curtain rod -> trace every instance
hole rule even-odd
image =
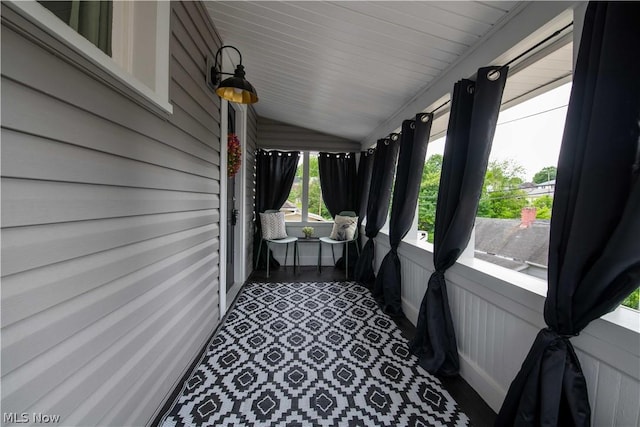
[[[444,102],[429,113],[426,114],[434,114],[439,110],[451,102],[451,99],[448,100]]]
[[[444,102],[429,113],[424,113],[422,112],[417,114],[433,114],[451,102],[450,98],[449,100],[448,100]],[[399,138],[400,133],[397,133],[393,132],[395,133],[391,133],[385,138],[383,139],[388,140],[390,139],[394,141],[398,140]]]
[[[550,40],[556,37],[566,29],[573,25],[573,21],[556,31],[552,34],[514,58],[502,66],[501,65],[500,70],[510,65],[521,58],[539,47]]]
[[[553,33],[541,41],[525,51],[520,54],[500,67],[499,71],[515,62],[524,56],[530,53],[545,43],[561,34],[565,30],[573,25],[573,21],[557,30]],[[451,102],[451,98],[434,109],[428,114],[435,114],[439,110]]]
[[[565,30],[573,25],[573,21],[557,30],[553,33],[544,39],[525,51],[520,54],[500,67],[498,70],[499,71],[510,65],[536,49],[550,40],[558,36]],[[439,110],[451,102],[451,98],[434,109],[430,112],[425,114],[435,114]],[[398,135],[395,133],[391,133],[390,135],[382,139],[389,139],[393,135]]]

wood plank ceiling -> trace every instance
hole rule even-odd
[[[206,1],[206,6],[223,42],[237,47],[242,53],[248,79],[256,88],[261,101],[255,107],[260,116],[357,141],[361,141],[382,122],[389,118],[476,44],[497,24],[519,5],[513,1],[465,2],[343,1],[339,2],[307,1],[298,2],[244,1]],[[520,93],[526,93],[532,87],[520,88]],[[554,74],[567,74],[565,69]]]

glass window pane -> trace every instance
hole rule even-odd
[[[323,200],[320,182],[318,160],[318,153],[310,153],[309,160],[309,186],[308,217],[308,222],[320,222],[333,221],[333,218],[326,207]]]
[[[424,166],[418,201],[418,240],[433,243],[436,207],[442,166],[445,137],[442,137],[429,143],[427,151],[427,158]]]
[[[84,37],[109,56],[111,56],[113,13],[113,6],[112,1],[106,0],[100,1],[38,1],[42,6],[46,8],[74,30]]]
[[[307,222],[323,222],[334,221],[325,205],[323,199],[320,185],[318,161],[318,153],[309,153],[309,176],[308,201]],[[287,200],[281,209],[285,214],[285,220],[289,222],[299,222],[303,220],[302,215],[303,200],[304,170],[304,156],[301,154],[296,173],[294,182]]]
[[[547,272],[551,212],[555,185],[556,168],[564,127],[571,86],[570,83],[547,92],[500,113],[488,166],[483,185],[475,226],[475,257],[516,271],[546,280]]]
[[[295,177],[287,200],[279,211],[285,212],[285,221],[290,222],[300,222],[302,218],[303,170],[304,172],[303,163],[303,156],[300,155]]]

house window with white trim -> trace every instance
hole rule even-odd
[[[285,214],[285,220],[289,222],[329,222],[333,220],[329,212],[324,203],[320,183],[317,152],[304,152],[300,157],[296,174],[291,190],[286,202],[281,209]]]
[[[101,50],[107,55],[111,56],[113,9],[113,1],[43,1],[41,0],[37,2],[50,11],[57,17]]]
[[[172,113],[172,108],[169,102],[169,40],[171,3],[162,1],[74,1],[16,1],[6,2],[7,6],[44,30],[41,39],[63,57],[67,56],[75,62],[80,58],[92,66],[97,66],[108,75],[112,83],[132,89],[143,102],[151,101],[154,110],[160,107],[161,111]],[[75,54],[70,56],[68,51],[52,40],[61,41],[65,47],[71,49]],[[94,70],[90,66],[85,70]]]

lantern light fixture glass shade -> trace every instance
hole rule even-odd
[[[254,87],[245,78],[244,66],[242,64],[242,56],[238,49],[232,46],[222,46],[216,53],[213,66],[209,66],[210,72],[208,76],[208,83],[215,91],[218,96],[231,102],[243,104],[252,104],[258,102],[258,96]],[[237,52],[240,58],[240,63],[237,65],[234,74],[221,72],[221,51],[226,48],[231,48]],[[232,76],[220,82],[222,74]],[[217,88],[214,87],[218,84]]]

